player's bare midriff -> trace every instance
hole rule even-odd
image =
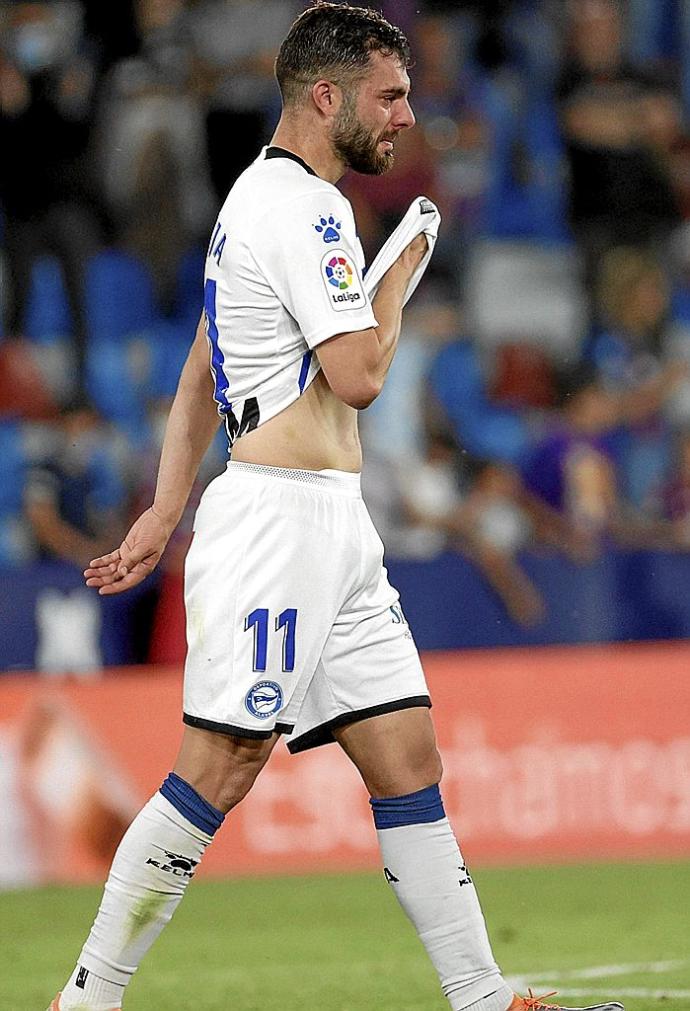
[[[332,391],[323,373],[319,372],[305,393],[285,410],[253,431],[246,434],[235,442],[231,455],[234,461],[297,469],[315,470],[334,469],[350,472],[360,472],[362,462],[362,454],[358,431],[358,411],[339,400]]]

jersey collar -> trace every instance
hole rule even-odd
[[[265,159],[284,158],[294,161],[304,168],[310,175],[317,176],[317,173],[300,157],[292,152],[277,146],[269,146],[266,150]]]

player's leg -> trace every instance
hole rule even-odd
[[[514,994],[504,981],[493,956],[476,890],[444,811],[439,785],[442,770],[429,709],[420,707],[406,709],[355,722],[332,731],[335,738],[359,770],[370,794],[386,877],[418,933],[438,973],[444,993],[454,1011],[474,1006],[482,1011],[507,1011]]]
[[[453,1011],[470,1008],[480,1011],[542,1011],[548,1007],[560,1011],[624,1011],[620,1003],[611,1002],[580,1009],[556,1008],[530,996],[526,999],[514,994],[504,981],[495,962],[475,887],[445,813],[439,787],[441,768],[432,722],[427,708],[414,708],[353,722],[331,732],[360,771],[370,795],[387,880],[414,925],[440,977],[442,987]]]
[[[172,773],[135,819],[121,841],[113,862],[98,913],[75,969],[59,999],[59,1011],[108,1011],[121,1007],[124,991],[139,963],[172,916],[223,818],[247,794],[266,762],[279,735],[257,740],[186,727],[180,752]]]
[[[116,857],[96,923],[64,995],[60,1011],[110,1011],[145,952],[170,917],[224,814],[245,795],[271,752],[279,732],[292,729],[291,708],[298,710],[338,609],[338,581],[322,581],[324,558],[346,573],[349,555],[348,545],[331,545],[331,531],[338,528],[338,517],[330,518],[330,499],[349,509],[351,481],[231,463],[226,473],[213,481],[203,496],[195,521],[195,536],[186,561],[185,577],[188,653],[185,666],[184,719],[187,727],[173,775],[143,810],[126,835]],[[106,991],[97,980],[108,980]]]

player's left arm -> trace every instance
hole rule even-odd
[[[167,424],[159,468],[157,485],[153,504],[133,524],[120,546],[113,551],[92,561],[84,573],[87,585],[98,589],[103,596],[118,593],[137,585],[154,570],[184,510],[201,462],[218,428],[220,420],[213,397],[213,386],[209,366],[209,354],[203,315],[182,373]]]
[[[333,392],[346,403],[359,409],[367,407],[380,393],[397,349],[401,329],[403,305],[410,279],[428,251],[425,234],[420,234],[404,250],[382,278],[372,305],[378,325],[361,331],[340,333],[319,345],[317,352],[323,372]],[[354,398],[343,393],[344,388],[370,391]]]

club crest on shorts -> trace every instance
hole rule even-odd
[[[250,689],[245,698],[245,707],[250,714],[260,719],[266,719],[279,711],[283,704],[283,693],[279,684],[269,680],[265,680],[257,683]]]

